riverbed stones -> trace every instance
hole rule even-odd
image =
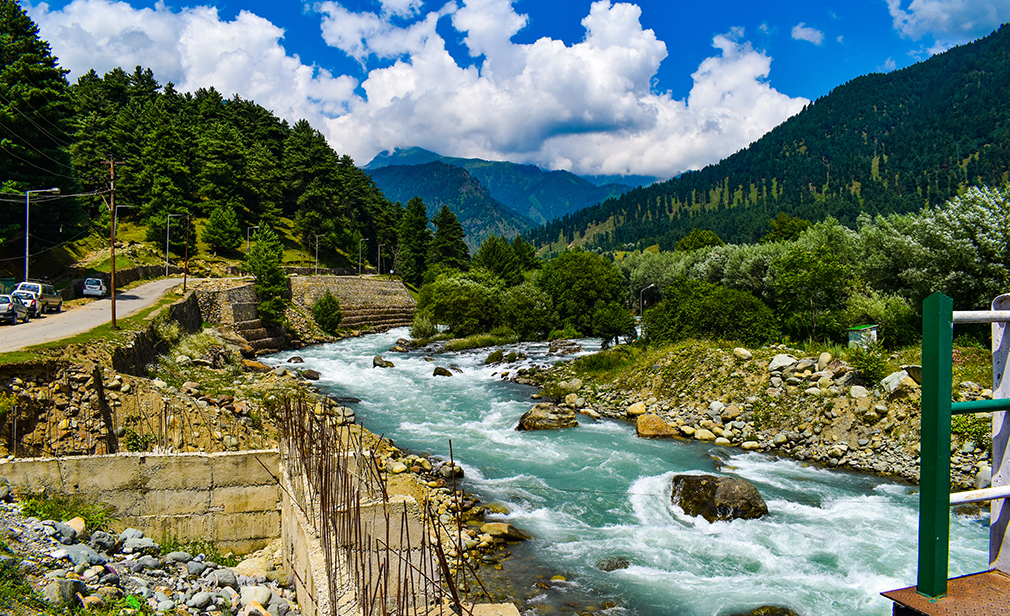
[[[778,354],[773,357],[768,366],[768,371],[771,372],[781,371],[798,362],[797,358],[788,354]]]
[[[574,409],[566,407],[560,407],[551,403],[538,403],[522,415],[516,428],[517,431],[558,429],[576,427],[578,423]]]
[[[705,475],[677,475],[672,480],[673,486],[672,503],[681,508],[688,516],[700,516],[711,522],[723,520],[760,518],[768,513],[767,505],[755,486],[745,480],[732,477]]]
[[[703,428],[696,429],[693,434],[693,438],[697,440],[704,441],[713,441],[717,438],[715,434],[711,431],[707,429]]]
[[[452,372],[448,369],[441,366],[436,366],[433,371],[433,376],[451,377],[453,376]]]
[[[632,418],[640,416],[647,412],[647,405],[643,402],[639,401],[630,405],[626,408],[626,415]]]
[[[380,355],[373,356],[373,368],[393,368],[394,366],[393,362],[386,360]]]
[[[645,414],[638,417],[636,424],[637,436],[644,438],[668,438],[676,435],[676,430],[655,414]]]
[[[480,533],[490,535],[494,540],[509,541],[523,541],[532,539],[532,536],[508,523],[502,522],[489,522],[484,524],[480,528]]]
[[[733,353],[735,357],[739,360],[744,361],[752,359],[753,355],[750,351],[746,349],[741,347],[733,348]]]

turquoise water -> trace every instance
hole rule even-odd
[[[755,453],[693,442],[638,439],[631,423],[580,418],[580,427],[563,431],[515,432],[520,415],[530,408],[532,389],[503,381],[481,362],[491,350],[433,356],[432,363],[419,354],[386,353],[406,331],[395,330],[274,356],[271,361],[279,364],[295,353],[323,375],[318,386],[331,393],[362,398],[355,407],[359,423],[410,451],[449,458],[450,440],[455,460],[466,469],[464,489],[508,506],[507,521],[533,534],[538,570],[564,575],[567,581],[542,590],[530,584],[525,598],[533,605],[613,601],[622,606],[609,612],[640,615],[723,616],[769,604],[789,607],[804,616],[890,615],[892,605],[878,593],[915,584],[917,498],[914,487],[860,474],[827,470]],[[688,472],[724,473],[754,482],[767,502],[771,514],[762,519],[712,523],[686,516],[670,504],[672,475]],[[951,576],[983,570],[988,567],[988,529],[986,520],[954,516],[951,531]],[[626,558],[631,566],[607,573],[595,565],[606,557]],[[378,353],[397,364],[393,369],[372,369],[372,357]],[[462,369],[451,378],[431,376],[435,365]],[[523,347],[533,360],[547,351],[545,344]]]

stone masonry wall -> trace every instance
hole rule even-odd
[[[256,309],[257,299],[252,282],[235,283],[231,281],[222,286],[203,285],[196,291],[203,321],[231,325],[236,323],[255,320],[257,318]]]
[[[32,488],[44,485],[56,489],[93,496],[95,500],[116,505],[120,519],[114,524],[116,531],[133,526],[156,540],[173,534],[182,542],[200,538],[215,541],[224,552],[230,550],[244,554],[261,548],[280,535],[281,517],[281,492],[277,483],[279,459],[276,449],[211,454],[195,453],[158,455],[147,453],[132,453],[52,459],[21,459],[0,462],[0,474],[13,485]]]
[[[328,290],[340,301],[342,308],[383,308],[404,306],[412,308],[416,305],[410,294],[399,280],[383,280],[371,278],[324,276],[290,278],[292,301],[310,309],[315,303]]]

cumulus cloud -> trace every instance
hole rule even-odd
[[[805,22],[801,22],[792,28],[791,35],[794,40],[802,40],[810,42],[816,45],[821,45],[824,39],[824,35],[822,31],[806,26]]]
[[[935,48],[940,51],[955,44],[962,43],[989,33],[1001,24],[1010,20],[1010,0],[913,0],[903,9],[904,0],[887,0],[889,11],[893,19],[894,27],[900,34],[913,40],[918,40],[926,35],[930,35],[940,42]]]
[[[356,80],[304,65],[298,58],[287,55],[280,43],[283,31],[272,23],[244,10],[232,21],[223,21],[213,7],[193,7],[174,12],[159,2],[154,9],[135,9],[126,3],[109,0],[75,0],[60,11],[50,11],[45,3],[26,9],[73,80],[93,68],[101,75],[117,66],[129,71],[138,65],[150,68],[161,83],[173,82],[181,92],[213,87],[227,97],[237,93],[274,111],[279,117],[320,122],[324,116],[344,112],[355,95]]]
[[[694,86],[684,100],[656,90],[652,81],[667,53],[666,45],[640,23],[641,11],[636,5],[597,0],[582,21],[586,37],[572,45],[545,37],[525,45],[511,41],[529,22],[508,0],[460,0],[428,13],[419,0],[384,0],[378,13],[357,13],[332,0],[315,5],[324,40],[360,63],[368,75],[360,84],[350,77],[332,75],[284,52],[281,29],[248,11],[227,22],[211,7],[135,9],[112,0],[76,0],[59,12],[42,4],[28,9],[65,67],[78,76],[92,66],[101,73],[117,66],[149,65],[161,81],[173,80],[181,91],[213,86],[227,96],[234,92],[252,99],[292,122],[304,117],[325,133],[336,150],[363,163],[384,149],[416,145],[449,155],[508,160],[591,174],[647,174],[665,177],[712,163],[744,147],[799,110],[808,101],[779,93],[767,82],[772,58],[747,42],[740,28],[713,38],[714,53],[693,73]],[[460,63],[450,55],[435,26],[442,17],[448,17],[474,61]]]

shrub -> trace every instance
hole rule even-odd
[[[973,441],[976,447],[985,450],[991,449],[992,441],[992,421],[988,416],[982,417],[977,417],[974,415],[957,415],[952,418],[951,428],[953,433],[963,437],[964,441]]]
[[[487,364],[491,364],[500,362],[503,360],[504,354],[503,350],[499,349],[490,353],[483,363]]]
[[[918,340],[921,336],[921,319],[909,301],[897,294],[890,294],[870,289],[865,292],[857,292],[848,298],[844,319],[848,327],[872,323],[880,326],[880,332],[887,348],[902,348]]]
[[[880,382],[887,374],[887,364],[882,347],[881,341],[867,341],[850,349],[849,364],[859,371],[865,382],[875,384]]]
[[[313,305],[312,310],[313,318],[323,331],[331,335],[337,333],[341,321],[343,316],[340,305],[339,300],[331,294],[329,290],[326,290],[325,294]]]
[[[557,320],[550,297],[548,294],[533,284],[525,282],[511,288],[505,293],[502,310],[504,320],[516,333],[523,340],[543,340],[548,336]]]
[[[551,341],[562,339],[569,339],[580,338],[584,335],[576,330],[570,323],[566,323],[563,329],[553,329],[547,338]]]
[[[413,339],[427,339],[437,335],[437,328],[434,322],[425,314],[419,312],[416,313],[410,328],[410,334]]]
[[[696,280],[681,279],[666,290],[663,303],[656,307],[646,311],[643,325],[646,337],[653,342],[672,342],[694,337],[710,337],[737,340],[750,344],[762,344],[777,338],[780,332],[774,314],[770,308],[751,294]]]

